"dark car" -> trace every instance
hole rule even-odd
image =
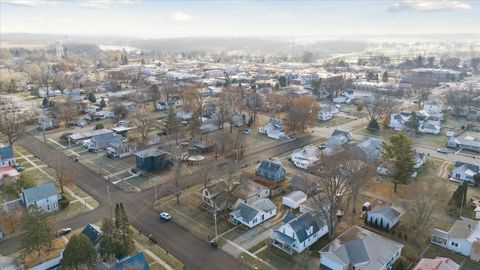
[[[157,244],[157,240],[155,239],[153,235],[150,234],[148,237],[151,242],[155,244]]]
[[[63,228],[57,231],[56,235],[59,236],[61,236],[69,234],[72,230],[73,229],[66,227],[68,228]]]

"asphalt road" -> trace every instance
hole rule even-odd
[[[76,184],[87,193],[99,202],[99,207],[92,211],[55,224],[59,227],[67,226],[74,229],[82,227],[89,223],[97,222],[105,217],[111,216],[113,207],[116,202],[123,202],[132,225],[146,235],[152,234],[157,240],[159,245],[166,249],[174,256],[183,262],[186,269],[247,269],[238,260],[222,250],[211,248],[208,242],[199,238],[174,222],[161,222],[156,211],[151,207],[155,194],[154,188],[140,193],[126,193],[89,169],[81,164],[70,159],[61,152],[31,135],[27,135],[17,142],[52,168],[59,166],[59,161],[76,175]],[[239,161],[239,166],[255,163],[260,160],[285,153],[307,144],[314,142],[319,138],[308,136],[288,142],[250,154]],[[0,242],[0,253],[8,255],[19,249],[20,237],[13,237]],[[219,177],[225,173],[225,167],[221,166],[227,160],[218,160],[212,164],[212,172],[211,177]],[[201,182],[200,178],[194,174],[183,177],[183,185],[188,186]],[[158,197],[169,195],[171,190],[165,187],[158,190]]]

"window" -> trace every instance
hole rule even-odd
[[[458,247],[458,243],[452,241],[451,244],[453,246]]]

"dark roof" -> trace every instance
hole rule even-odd
[[[5,147],[0,147],[0,160],[3,160],[10,159],[14,158],[13,149],[11,146],[3,146]]]
[[[387,205],[382,205],[384,206],[378,206],[374,208],[369,212],[372,213],[376,213],[380,214],[386,218],[390,220],[393,220],[399,217],[401,214],[400,212]]]
[[[469,169],[473,171],[480,172],[480,166],[474,165],[475,164],[465,163],[460,161],[456,161],[455,164],[455,168],[463,166],[466,168],[464,169]]]
[[[236,216],[241,216],[244,221],[249,222],[257,215],[258,212],[259,211],[244,203],[241,203],[233,213]]]
[[[168,153],[160,149],[156,148],[149,148],[135,153],[136,156],[143,158],[152,157],[156,157],[161,156],[166,154]]]
[[[81,233],[85,235],[90,241],[94,246],[98,243],[99,243],[101,232],[100,228],[97,226],[93,224],[87,224]]]
[[[295,232],[299,241],[299,242],[303,242],[311,235],[319,231],[321,225],[323,228],[324,222],[324,221],[320,219],[314,217],[308,212],[307,212],[290,221],[289,222],[290,225]],[[308,233],[307,235],[307,230],[311,227],[313,227],[313,230],[310,235]]]
[[[49,182],[35,187],[29,188],[23,191],[23,197],[26,204],[38,201],[39,200],[49,198],[47,197],[58,195],[56,188],[53,182]]]
[[[205,142],[201,141],[197,142],[195,142],[193,143],[193,147],[201,149],[207,149],[213,146],[211,146],[211,145]]]
[[[137,253],[137,254],[116,264],[112,269],[113,270],[150,270],[150,268],[147,262],[143,253]]]
[[[283,221],[285,223],[287,223],[296,218],[295,214],[294,214],[291,212],[287,212],[287,213],[284,218]]]
[[[269,171],[274,173],[281,169],[283,169],[282,165],[269,160],[263,160],[258,168],[259,171]]]
[[[331,136],[333,137],[334,136],[340,136],[338,135],[344,136],[349,138],[351,137],[351,133],[347,131],[343,131],[341,130],[335,129],[332,134]]]

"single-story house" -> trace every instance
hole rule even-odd
[[[103,150],[110,146],[119,146],[123,143],[124,139],[125,138],[121,135],[114,133],[107,133],[105,134],[97,135],[91,138],[86,146],[87,146],[88,150],[91,151],[95,152]]]
[[[197,153],[204,154],[211,152],[214,148],[214,146],[206,142],[200,141],[196,142],[195,141],[192,145],[193,147],[193,151]]]
[[[263,160],[259,165],[256,170],[257,174],[261,177],[274,182],[279,182],[284,180],[286,175],[286,171],[281,164],[278,163],[273,161],[267,160]]]
[[[469,136],[467,136],[462,138],[458,137],[450,137],[448,141],[447,142],[447,146],[451,148],[461,149],[464,150],[468,150],[474,152],[480,153],[480,138],[476,138]]]
[[[367,212],[367,218],[368,222],[375,224],[388,230],[392,229],[395,226],[399,223],[401,215],[401,212],[398,211],[390,206],[385,205],[381,206],[378,206]]]
[[[265,199],[260,199],[248,204],[241,202],[230,214],[230,221],[236,225],[241,224],[245,225],[249,228],[252,228],[275,216],[277,211],[277,208],[273,202],[267,198],[263,198]]]
[[[426,258],[422,258],[416,265],[413,269],[414,270],[460,270],[460,265],[459,265],[452,260],[452,259],[444,257],[438,257],[438,256],[434,259]]]
[[[16,160],[14,156],[13,146],[1,146],[0,144],[0,167],[2,167],[11,166],[16,164]]]
[[[5,183],[10,184],[15,183],[19,174],[17,170],[14,168],[10,166],[5,166],[7,167],[0,167],[0,186],[4,185]]]
[[[361,143],[357,144],[354,149],[354,155],[361,160],[363,160],[369,163],[377,164],[382,158],[382,151],[381,142],[379,139],[375,138],[370,138],[365,140]]]
[[[307,196],[304,192],[300,191],[294,191],[282,197],[282,199],[283,205],[284,205],[292,209],[296,209],[300,207],[300,205],[306,201],[307,200]]]
[[[327,270],[363,269],[378,270],[391,269],[396,260],[401,256],[403,245],[380,235],[357,226],[352,226],[325,247],[320,250],[320,269]]]
[[[456,252],[468,257],[472,255],[472,251],[475,246],[480,247],[480,242],[477,240],[480,239],[480,221],[476,221],[468,219],[463,219],[461,220],[456,220],[448,232],[437,229],[432,230],[431,235],[431,243],[437,245],[450,251]]]
[[[328,233],[328,228],[325,220],[317,216],[315,216],[310,213],[302,213],[295,215],[289,211],[284,218],[282,225],[271,231],[270,238],[270,243],[274,246],[290,254],[300,253],[316,242],[321,237]]]
[[[303,169],[307,169],[311,166],[315,164],[320,160],[321,154],[321,153],[317,147],[313,146],[307,146],[303,148],[295,150],[293,152],[291,155],[291,160],[294,164],[295,166]]]
[[[79,133],[75,133],[68,136],[69,140],[70,140],[73,142],[81,142],[85,140],[89,139],[95,136],[101,135],[103,134],[114,133],[114,131],[107,129],[97,129],[99,130],[94,130],[84,131]]]
[[[465,163],[460,161],[456,161],[454,167],[453,171],[452,171],[450,180],[452,181],[459,182],[465,182],[465,181],[470,185],[475,185],[475,182],[473,178],[475,175],[480,173],[480,166],[468,163]]]
[[[283,130],[283,126],[277,123],[277,124],[270,122],[264,126],[259,128],[259,133],[262,134],[266,134],[268,138],[274,139],[277,140],[289,140],[290,138],[285,134]]]
[[[294,191],[298,190],[302,191],[307,194],[311,194],[317,191],[317,185],[312,179],[297,175],[293,175],[289,183],[289,189],[293,190]]]
[[[34,205],[42,209],[46,212],[53,212],[59,209],[58,201],[60,197],[53,182],[49,182],[41,185],[23,190],[21,194],[22,201],[27,208],[32,205]]]
[[[419,128],[419,132],[423,133],[427,133],[437,135],[439,134],[441,130],[441,126],[439,122],[435,121],[427,120],[421,124]]]
[[[82,231],[81,234],[85,235],[90,241],[95,248],[96,249],[98,250],[100,243],[101,230],[100,227],[94,224],[87,224]]]
[[[342,147],[347,144],[351,143],[352,139],[352,136],[350,132],[341,130],[335,129],[332,134],[328,141],[325,144],[327,148],[333,149],[337,149]]]
[[[137,170],[143,170],[148,172],[155,171],[164,170],[169,168],[174,164],[171,160],[170,154],[157,148],[149,148],[135,153],[136,159],[136,166]]]

